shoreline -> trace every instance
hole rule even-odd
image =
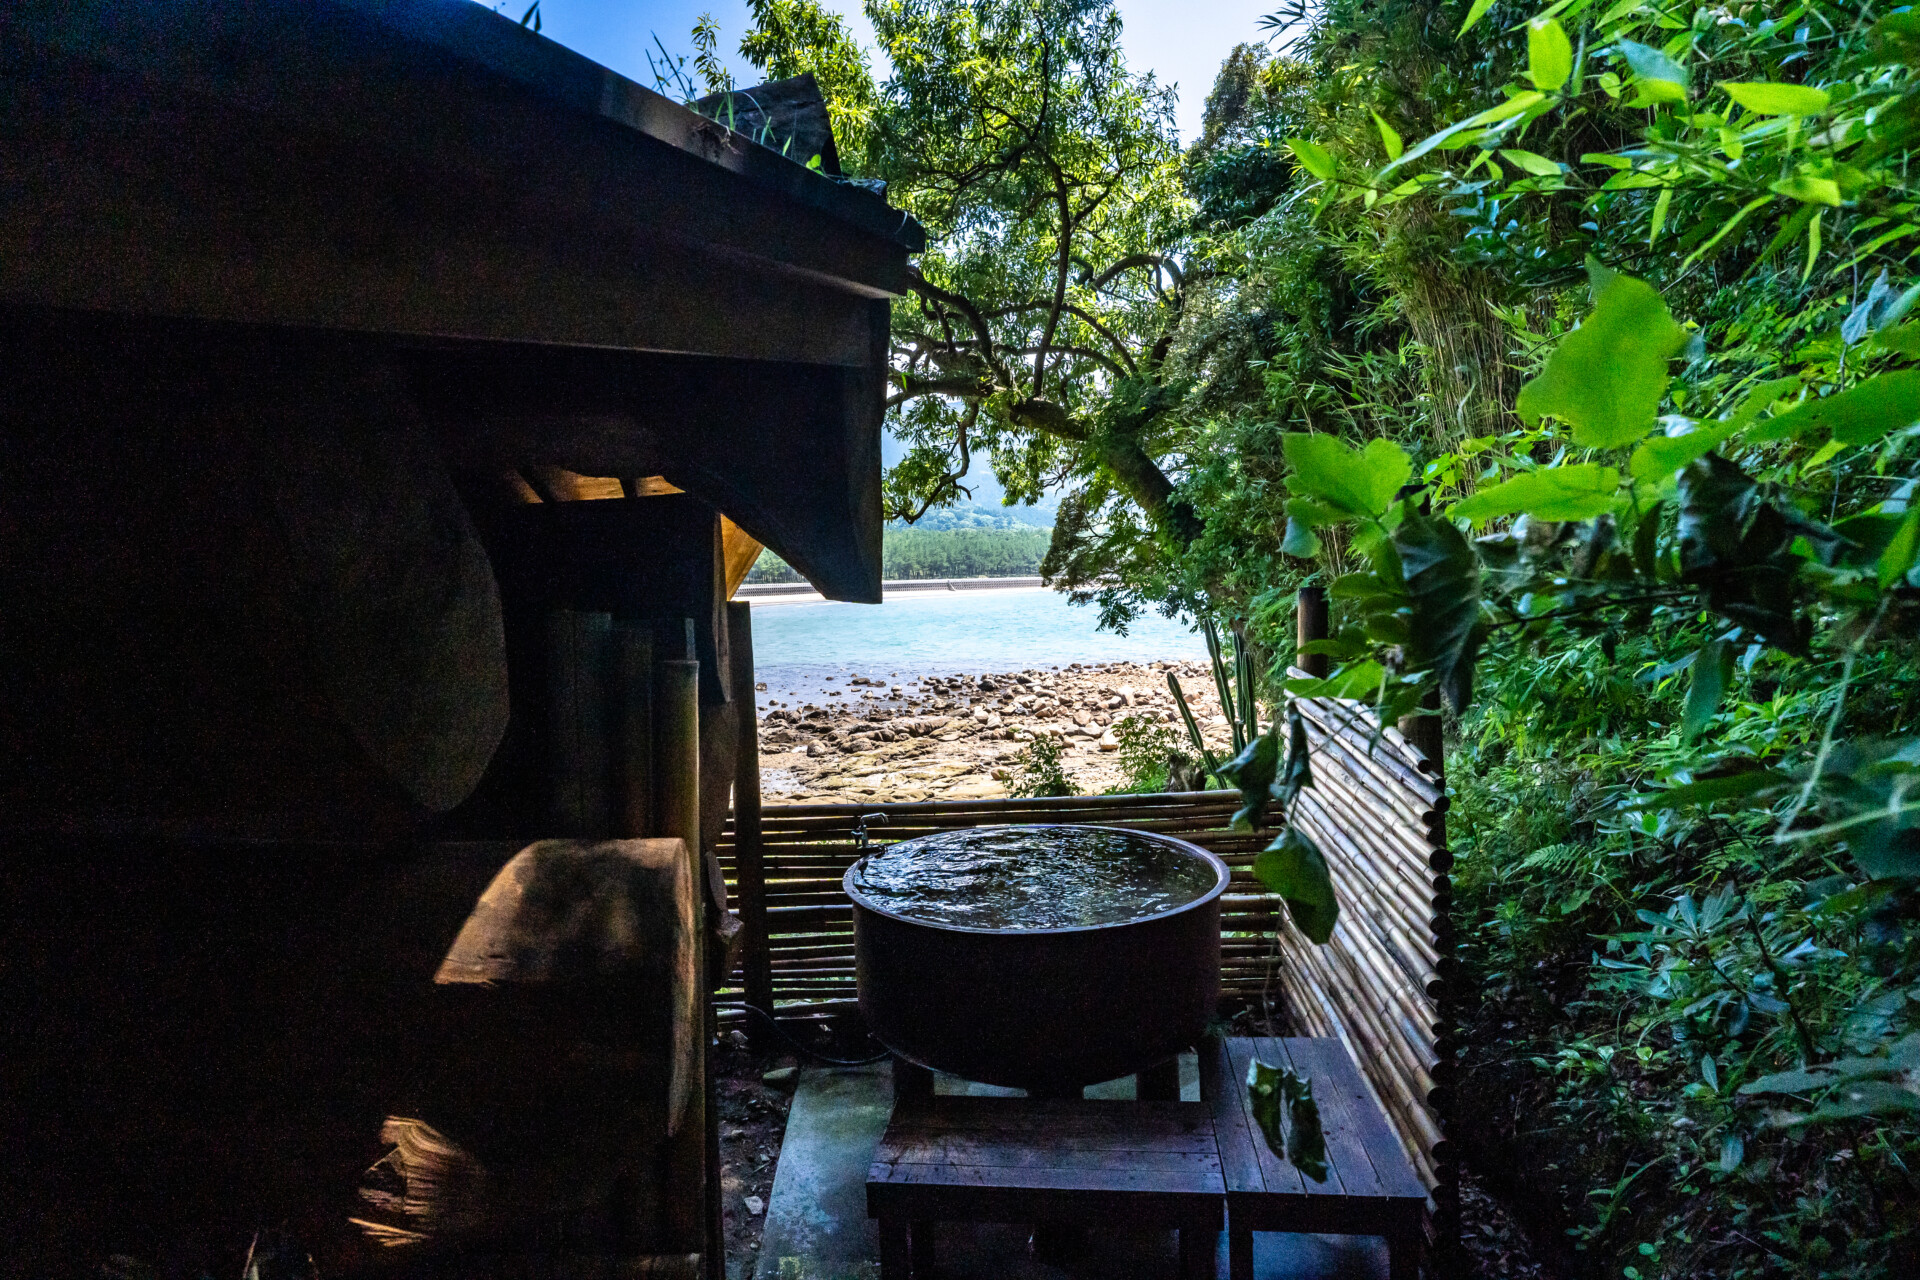
[[[873,803],[1006,797],[1017,758],[1034,737],[1045,734],[1060,741],[1063,769],[1081,794],[1099,794],[1125,785],[1113,729],[1129,715],[1172,729],[1187,753],[1191,748],[1166,680],[1175,674],[1210,747],[1220,752],[1230,740],[1207,663],[1190,660],[1082,663],[997,673],[929,675],[892,681],[851,672],[818,702],[788,698],[765,701],[760,712],[761,791],[768,803],[847,800]]]

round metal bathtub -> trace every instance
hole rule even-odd
[[[1214,872],[1212,888],[1192,901],[1146,918],[1111,924],[1045,929],[960,927],[912,918],[877,906],[856,884],[857,863],[843,879],[853,906],[859,1002],[871,1033],[893,1052],[919,1065],[993,1085],[1050,1091],[1109,1080],[1154,1065],[1198,1042],[1215,1011],[1219,995],[1221,898],[1229,871],[1216,856],[1183,840],[1128,830],[1202,862]],[[1035,826],[1022,831],[1084,831],[1085,827]]]

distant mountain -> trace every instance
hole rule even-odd
[[[932,509],[911,525],[901,521],[889,522],[888,529],[912,529],[933,532],[954,530],[989,529],[1049,529],[1053,526],[1057,499],[1050,499],[1034,506],[1017,505],[1007,506],[962,502],[952,507]]]

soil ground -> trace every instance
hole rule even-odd
[[[1032,738],[1045,733],[1061,742],[1063,768],[1080,794],[1099,794],[1126,786],[1114,730],[1129,715],[1168,727],[1186,750],[1187,734],[1167,682],[1174,675],[1211,748],[1226,752],[1229,734],[1208,666],[1197,662],[1081,664],[975,676],[927,677],[892,683],[885,673],[849,675],[846,701],[762,703],[760,740],[763,794],[769,803],[997,798],[1007,796],[1018,758]]]

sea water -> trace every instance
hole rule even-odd
[[[757,680],[768,684],[761,701],[817,701],[854,674],[895,684],[918,676],[1010,672],[1071,663],[1128,662],[1207,658],[1203,639],[1183,624],[1149,612],[1134,621],[1125,636],[1098,630],[1096,608],[1073,605],[1064,595],[1047,589],[1017,589],[902,592],[881,605],[754,600],[752,620]]]
[[[855,864],[852,885],[870,904],[890,913],[943,926],[987,930],[1036,930],[1120,924],[1160,915],[1204,896],[1217,882],[1213,866],[1160,840],[1130,831],[1081,827],[1000,826],[949,832],[900,842]]]

